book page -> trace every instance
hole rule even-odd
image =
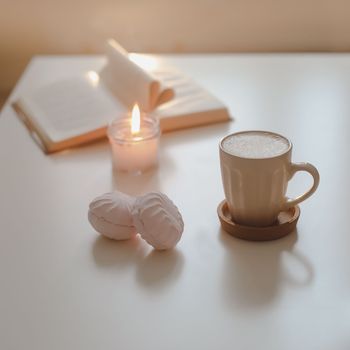
[[[20,99],[20,103],[29,115],[45,132],[52,141],[56,142],[93,131],[106,126],[109,121],[116,118],[126,112],[125,106],[112,96],[106,88],[99,81],[98,75],[94,72],[88,72],[83,76],[76,76],[69,79],[56,82],[38,89],[26,95]]]
[[[157,107],[157,108],[152,114],[161,118],[183,115],[187,115],[189,116],[194,113],[198,113],[213,110],[226,109],[222,102],[205,89],[196,84],[192,79],[184,75],[184,74],[169,66],[164,65],[157,68],[152,71],[153,75],[170,87],[175,91],[175,98]]]
[[[101,79],[111,92],[126,106],[131,109],[134,104],[138,103],[141,109],[146,112],[152,111],[159,103],[170,100],[174,95],[172,90],[167,88],[158,80],[146,69],[133,60],[134,55],[129,56],[127,52],[114,40],[108,40],[106,47],[106,52],[108,61],[100,73]]]

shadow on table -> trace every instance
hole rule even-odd
[[[100,268],[120,269],[125,268],[134,268],[136,271],[136,281],[143,287],[156,289],[165,287],[177,280],[181,273],[184,263],[184,259],[182,253],[175,249],[164,251],[157,251],[151,248],[138,236],[129,240],[121,241],[117,241],[100,236],[95,241],[92,248],[93,255],[96,265]]]
[[[139,263],[136,274],[136,278],[140,285],[149,288],[157,288],[164,287],[177,280],[180,275],[183,268],[184,262],[184,258],[182,253],[175,249],[165,251],[159,251],[153,250],[145,257]]]
[[[112,189],[120,191],[134,196],[141,195],[150,191],[160,191],[160,183],[157,169],[153,169],[141,174],[130,174],[121,172],[117,172],[112,170]]]
[[[93,255],[96,265],[101,268],[120,268],[127,267],[137,262],[140,258],[146,254],[146,247],[142,244],[141,239],[137,236],[132,238],[128,240],[118,241],[107,238],[103,236],[98,236],[93,245],[92,250]]]
[[[251,242],[237,239],[231,236],[224,231],[220,229],[220,240],[226,250],[226,256],[224,264],[223,287],[225,299],[229,304],[245,308],[262,306],[272,302],[280,292],[281,288],[286,284],[292,285],[296,287],[302,287],[310,284],[313,278],[313,267],[307,258],[293,249],[298,237],[296,232],[278,240],[267,242]],[[299,267],[296,273],[290,272],[283,262],[284,255],[288,255]]]
[[[172,159],[168,156],[164,154],[161,154],[161,158],[159,162],[159,166],[157,168],[151,169],[141,174],[133,174],[122,172],[118,172],[112,169],[112,187],[113,189],[121,191],[130,195],[140,195],[152,191],[161,191],[160,173],[163,179],[171,175],[174,170],[175,165]]]

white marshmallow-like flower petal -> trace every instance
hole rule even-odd
[[[158,192],[152,192],[142,196],[138,197],[134,203],[132,211],[132,217],[138,233],[151,245],[158,250],[172,249],[181,238],[184,228],[184,223],[181,215],[178,209],[175,205],[165,194]]]
[[[133,219],[131,215],[131,211],[135,200],[136,199],[121,192],[116,191],[104,194],[96,198],[90,203],[89,208],[88,217],[89,221],[96,231],[109,238],[117,240],[124,240],[130,238],[136,234],[136,230],[133,223]]]

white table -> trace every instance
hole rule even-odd
[[[0,347],[5,350],[173,349],[343,350],[350,348],[350,233],[348,221],[350,216],[350,54],[303,55],[243,55],[202,55],[168,56],[169,60],[219,97],[227,104],[235,118],[234,122],[171,133],[163,136],[159,170],[140,177],[112,175],[108,143],[104,141],[46,157],[32,140],[7,103],[0,118]],[[221,231],[216,212],[217,204],[223,199],[218,156],[218,142],[227,133],[245,129],[266,129],[284,134],[294,142],[294,161],[310,161],[319,168],[322,182],[316,194],[301,205],[301,215],[296,233],[278,241],[262,243],[240,241]],[[155,252],[140,239],[119,243],[100,238],[87,222],[88,203],[95,196],[114,189],[136,194],[152,190],[162,190],[177,204],[184,217],[186,231],[176,250],[162,253]],[[9,100],[34,87],[75,72],[100,68],[104,61],[101,57],[62,57],[34,57]],[[291,182],[290,195],[300,193],[312,182],[307,176],[299,175]]]

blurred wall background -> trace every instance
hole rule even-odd
[[[104,40],[112,36],[130,51],[163,53],[168,52],[277,52],[312,51],[350,51],[350,0],[180,0],[0,0],[0,94],[5,94],[11,89],[32,55],[39,54],[61,54],[102,53]]]

